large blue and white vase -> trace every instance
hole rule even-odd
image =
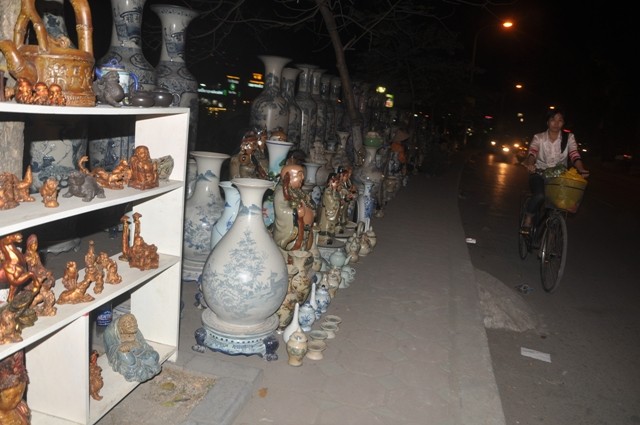
[[[267,189],[273,189],[273,182],[261,179],[239,178],[231,180],[240,192],[241,204],[235,222],[209,255],[202,274],[201,284],[204,298],[208,307],[202,314],[203,327],[195,331],[198,345],[229,354],[257,354],[272,360],[278,356],[269,350],[279,324],[279,318],[276,313],[283,302],[288,290],[288,268],[283,256],[264,224],[262,216],[262,198]]]
[[[218,184],[223,189],[224,195],[224,211],[213,227],[211,241],[211,249],[213,250],[217,244],[232,226],[236,218],[240,205],[240,194],[236,187],[229,181],[223,181]]]
[[[292,142],[297,149],[300,145],[300,143],[302,120],[302,114],[301,109],[297,104],[295,98],[295,92],[296,82],[301,70],[296,68],[291,68],[285,67],[282,72],[282,77],[281,88],[282,94],[288,104],[289,114],[288,122],[287,141]]]
[[[171,106],[190,107],[189,136],[189,151],[194,150],[196,143],[199,104],[197,91],[199,83],[189,70],[184,60],[187,28],[191,21],[198,16],[199,12],[185,7],[163,4],[155,4],[150,6],[151,10],[159,16],[162,26],[162,44],[159,62],[155,68],[158,86],[163,87],[173,94],[174,99]]]
[[[82,157],[86,155],[87,147],[88,128],[87,123],[82,117],[64,116],[47,116],[43,115],[35,118],[25,125],[25,143],[29,144],[30,163],[33,180],[29,191],[37,192],[45,181],[51,177],[55,177],[59,182],[61,188],[67,188],[69,173],[79,169],[78,162]]]
[[[313,69],[311,77],[311,98],[315,101],[317,110],[315,136],[314,141],[322,144],[326,147],[325,143],[326,143],[325,137],[327,117],[327,105],[323,99],[320,90],[322,75],[327,71],[323,69]]]
[[[111,64],[117,64],[123,66],[126,72],[135,74],[142,90],[154,90],[156,86],[156,73],[154,67],[148,62],[143,53],[142,46],[142,27],[143,11],[146,0],[111,0],[112,14],[112,30],[110,46],[106,54],[96,62],[96,68]]]
[[[321,76],[320,91],[320,95],[326,106],[325,115],[325,145],[328,150],[336,150],[337,140],[336,134],[335,111],[334,106],[330,98],[331,84],[332,76],[328,74],[324,74]]]
[[[315,139],[317,112],[317,106],[311,95],[311,78],[312,72],[318,66],[306,64],[299,64],[295,66],[301,70],[298,85],[298,90],[295,97],[297,105],[300,107],[302,115],[301,122],[300,148],[308,157],[310,153],[310,149],[313,145]]]
[[[264,63],[265,71],[264,87],[260,95],[255,98],[251,105],[250,124],[253,128],[261,129],[265,129],[269,132],[278,129],[282,131],[286,134],[288,130],[289,118],[289,110],[287,100],[282,96],[281,87],[281,76],[284,66],[292,59],[276,56],[262,55],[258,57]]]
[[[225,203],[219,188],[221,167],[223,163],[231,155],[221,153],[200,151],[192,151],[191,156],[195,159],[197,166],[197,176],[192,196],[186,201],[185,206],[183,249],[183,265],[182,280],[187,281],[197,281],[201,274],[205,263],[211,251],[211,243],[213,227],[224,211]]]

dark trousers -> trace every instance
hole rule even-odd
[[[529,185],[532,196],[529,200],[527,207],[527,213],[534,214],[538,211],[543,202],[545,198],[545,182],[544,177],[537,173],[533,173],[529,175]]]

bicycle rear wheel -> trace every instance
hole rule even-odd
[[[568,242],[568,236],[565,218],[560,214],[554,213],[547,221],[541,244],[541,279],[543,288],[546,292],[551,293],[555,291],[558,287],[563,274],[566,262],[566,257]]]
[[[531,196],[526,196],[524,200],[521,204],[519,219],[518,238],[519,255],[522,260],[526,259],[527,256],[531,249],[532,234],[527,235],[523,235],[520,231],[524,222],[524,219],[526,210],[526,206],[530,197]],[[533,231],[533,226],[530,230]]]

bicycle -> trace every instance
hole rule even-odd
[[[566,263],[566,256],[568,244],[568,236],[566,222],[567,211],[554,207],[546,202],[534,216],[530,230],[528,234],[519,233],[519,251],[520,257],[523,261],[533,249],[539,249],[540,268],[542,286],[546,292],[551,293],[557,289],[563,274]],[[531,195],[527,195],[521,205],[520,216],[520,229],[523,223],[526,209],[526,204]]]
[[[532,194],[527,195],[521,204],[519,220],[519,254],[521,259],[526,259],[527,255],[537,248],[540,261],[540,270],[542,286],[546,292],[551,293],[557,289],[565,269],[568,243],[568,236],[566,220],[568,214],[577,212],[587,182],[580,182],[562,177],[555,177],[545,180],[545,189],[546,199],[534,216],[528,233],[522,233],[527,204]]]

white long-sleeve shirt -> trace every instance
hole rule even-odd
[[[574,163],[580,156],[575,137],[572,132],[568,134],[568,138],[567,145],[564,151],[561,151],[561,132],[555,140],[551,140],[548,131],[539,133],[535,134],[529,146],[529,155],[533,155],[536,160],[535,165],[536,169],[545,169],[556,166],[561,163],[567,165],[567,157]]]

